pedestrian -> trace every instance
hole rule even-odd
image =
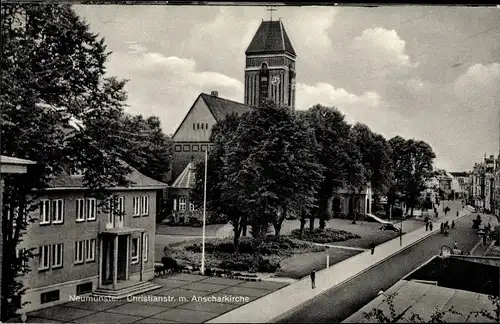
[[[426,229],[424,230],[428,231],[429,227],[429,222],[426,222]]]
[[[456,217],[459,217],[459,211],[457,209]]]
[[[486,245],[487,243],[487,236],[486,231],[483,235],[483,245]]]
[[[315,276],[316,272],[315,269],[313,269],[310,274],[312,289],[315,289],[316,285],[315,287]]]
[[[374,242],[372,242],[371,247],[371,254],[373,255],[375,251],[375,246],[376,246]]]
[[[443,234],[444,232],[444,225],[441,221],[440,226],[440,233]]]
[[[455,223],[456,222],[452,221],[451,226],[452,229],[456,228],[455,227]]]
[[[430,220],[429,225],[430,231],[434,230],[433,229],[433,224]]]

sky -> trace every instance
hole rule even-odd
[[[334,106],[344,113],[348,122],[365,124],[388,139],[396,135],[423,140],[430,144],[437,156],[435,166],[450,171],[470,170],[476,162],[481,162],[485,154],[499,155],[500,136],[500,9],[496,7],[395,6],[371,8],[326,6],[322,7],[307,6],[303,7],[279,7],[273,14],[273,20],[281,18],[297,55],[296,69],[297,75],[296,109],[307,109],[316,104]],[[128,113],[159,116],[165,134],[173,134],[198,95],[216,90],[220,97],[243,102],[245,51],[262,20],[269,20],[269,13],[264,6],[79,5],[74,7],[77,13],[89,23],[92,31],[104,38],[111,53],[107,66],[107,74],[128,80]]]

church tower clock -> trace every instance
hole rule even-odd
[[[259,107],[262,100],[271,99],[278,105],[290,106],[293,110],[295,107],[295,81],[296,77],[295,68],[296,54],[294,50],[281,20],[275,21],[262,21],[262,22],[246,51],[245,82],[245,96],[244,100],[245,104]]]

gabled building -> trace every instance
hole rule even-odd
[[[203,93],[198,96],[172,137],[173,145],[172,168],[170,179],[175,180],[184,170],[190,162],[199,160],[204,158],[205,151],[213,145],[210,141],[211,128],[218,122],[224,120],[228,115],[233,114],[240,115],[255,108],[250,106],[230,100],[219,97],[217,91],[213,91],[210,95]]]
[[[156,211],[156,195],[165,188],[166,184],[154,180],[133,169],[127,178],[132,184],[127,187],[114,187],[109,189],[116,200],[112,206],[110,200],[103,203],[113,207],[107,210],[99,207],[99,203],[84,186],[82,171],[69,166],[64,171],[51,181],[44,194],[38,198],[39,209],[34,214],[35,222],[30,224],[19,247],[19,254],[33,247],[38,256],[25,265],[32,269],[22,279],[27,290],[22,298],[22,302],[29,302],[22,310],[26,312],[48,307],[73,300],[87,294],[103,295],[121,298],[129,294],[135,294],[157,288],[157,286],[147,281],[154,277],[154,258]]]
[[[466,199],[468,195],[469,191],[470,184],[469,183],[469,175],[471,175],[467,172],[449,172],[452,177],[451,188],[453,193],[454,199]]]

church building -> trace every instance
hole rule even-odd
[[[189,197],[189,187],[194,185],[194,177],[193,162],[203,158],[206,150],[211,147],[210,138],[211,130],[214,125],[231,114],[239,115],[257,108],[263,100],[273,100],[276,104],[289,106],[295,109],[295,62],[297,56],[281,20],[275,21],[271,20],[262,22],[245,52],[246,60],[244,74],[245,85],[244,98],[244,103],[237,102],[220,97],[218,91],[213,91],[209,94],[203,93],[199,95],[173,135],[173,153],[172,166],[169,178],[171,184],[170,197],[173,201],[175,219],[180,219],[178,214],[193,212]]]

